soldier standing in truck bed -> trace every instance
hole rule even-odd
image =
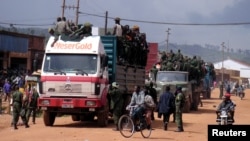
[[[115,24],[113,28],[113,36],[114,34],[117,38],[117,52],[118,52],[117,56],[117,60],[120,61],[117,63],[124,63],[125,59],[125,49],[123,45],[122,39],[122,35],[123,31],[122,26],[120,23],[120,19],[121,18],[117,17],[113,20],[115,20]]]

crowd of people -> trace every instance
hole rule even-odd
[[[145,67],[147,62],[147,55],[149,51],[148,46],[148,44],[146,38],[146,33],[142,33],[140,30],[140,28],[138,25],[134,25],[132,28],[128,25],[122,25],[120,22],[121,19],[118,17],[116,18],[115,19],[115,24],[113,28],[113,35],[117,36],[118,43],[117,44],[117,49],[118,53],[117,57],[118,63],[123,64],[132,65],[134,66]]]
[[[150,83],[150,86],[146,86],[142,88],[138,85],[134,86],[134,91],[132,95],[130,103],[128,104],[126,109],[129,110],[131,106],[135,106],[135,108],[133,112],[131,117],[134,123],[136,124],[138,120],[147,124],[147,129],[150,129],[152,125],[152,121],[155,120],[154,113],[158,111],[158,118],[161,118],[163,114],[163,130],[167,130],[168,125],[170,117],[173,113],[173,122],[176,122],[177,127],[176,132],[182,132],[184,131],[182,119],[182,110],[184,106],[185,101],[185,97],[183,93],[182,92],[182,87],[178,86],[177,85],[176,92],[171,94],[170,87],[171,86],[167,86],[165,92],[160,95],[159,102],[156,97],[157,95],[155,88],[151,85],[154,83]],[[117,82],[113,82],[112,85],[111,92],[110,90],[109,94],[111,97],[111,112],[113,113],[113,117],[115,125],[114,131],[119,131],[118,122],[119,119],[122,115],[123,100],[124,98],[119,90],[119,85]],[[136,125],[135,130],[139,130],[137,126]]]
[[[25,125],[26,128],[29,128],[29,120],[31,116],[32,118],[32,123],[35,124],[37,113],[38,108],[37,107],[37,100],[39,96],[38,91],[37,93],[37,88],[32,86],[32,85],[27,83],[26,79],[30,74],[23,69],[15,70],[17,69],[9,69],[5,70],[2,70],[1,76],[1,80],[4,81],[1,85],[2,85],[3,102],[6,102],[8,106],[7,109],[7,113],[13,114],[12,115],[12,120],[11,125],[16,131],[18,125]],[[20,116],[22,120],[22,122],[19,122],[19,121]]]

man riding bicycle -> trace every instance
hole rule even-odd
[[[133,112],[132,115],[132,117],[131,117],[134,122],[135,123],[136,123],[135,121],[139,119],[141,120],[139,121],[143,121],[145,120],[143,116],[145,112],[145,108],[146,109],[144,102],[145,96],[145,94],[143,90],[142,92],[140,86],[135,86],[134,89],[135,91],[133,92],[130,104],[129,103],[128,107],[132,106],[136,106],[136,107]]]

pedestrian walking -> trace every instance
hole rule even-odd
[[[15,131],[17,128],[18,130],[17,125],[19,118],[20,115],[25,126],[25,128],[29,128],[29,126],[26,119],[25,114],[25,110],[22,109],[24,105],[22,104],[24,104],[23,101],[23,94],[19,91],[19,87],[17,86],[15,86],[15,92],[14,92],[12,97],[13,101],[13,123]]]
[[[156,106],[157,104],[158,106],[157,96],[157,92],[155,88],[153,87],[153,83],[151,80],[149,88],[149,94],[152,98]],[[154,114],[155,108],[152,108],[151,119],[154,120],[155,120]]]
[[[4,99],[5,103],[6,101],[10,102],[11,86],[9,82],[10,81],[6,79],[5,82],[5,83],[3,87],[4,97],[5,95]]]
[[[164,130],[167,130],[170,116],[174,109],[175,109],[174,100],[175,100],[174,97],[173,93],[170,92],[170,86],[166,86],[165,92],[164,93],[160,95],[158,106],[158,111],[159,115],[163,115],[163,124]]]
[[[152,114],[154,114],[154,112],[151,112],[155,109],[156,105],[152,97],[149,93],[149,91],[147,87],[146,86],[145,92],[145,96],[144,100],[145,102],[145,111],[146,117],[147,129],[150,129],[152,124]]]

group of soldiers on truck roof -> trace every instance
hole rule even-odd
[[[124,64],[134,66],[145,67],[147,62],[148,46],[146,39],[146,35],[145,33],[141,33],[140,30],[139,26],[135,25],[131,28],[127,25],[122,26],[120,23],[120,18],[116,17],[118,18],[115,18],[115,25],[113,28],[113,35],[118,37],[117,38],[117,60],[118,64]],[[84,23],[84,25],[79,28],[69,28],[69,24],[63,20],[60,20],[60,18],[58,18],[56,26],[54,28],[50,28],[48,31],[51,35],[55,37],[55,41],[51,44],[52,48],[61,34],[61,40],[78,40],[83,38],[84,37],[91,36],[92,34],[92,26],[93,25],[88,22]]]
[[[116,18],[115,19],[115,24],[113,28],[113,35],[117,36],[117,41],[118,39],[117,45],[117,49],[118,53],[117,57],[118,63],[123,64],[145,67],[147,62],[147,55],[149,51],[148,49],[148,45],[146,39],[146,34],[140,32],[140,29],[138,25],[134,25],[131,29],[129,25],[124,25],[123,27],[120,23],[120,18],[118,17]]]
[[[185,71],[189,72],[189,81],[194,80],[198,83],[196,84],[199,85],[204,77],[206,76],[213,77],[210,79],[215,80],[215,72],[214,67],[212,63],[205,63],[201,58],[194,56],[191,58],[187,56],[184,57],[180,50],[179,49],[177,53],[174,53],[171,49],[169,53],[167,53],[164,51],[161,56],[161,61],[157,64],[161,67],[158,69],[155,64],[151,70],[151,71],[155,76],[158,70],[163,71]]]

